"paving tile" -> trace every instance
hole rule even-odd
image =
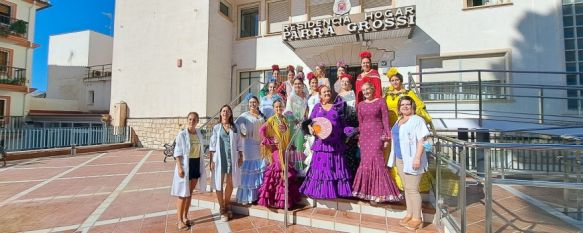
[[[251,217],[247,216],[239,215],[234,215],[233,218],[228,223],[232,231],[238,231],[254,229],[254,227],[251,220]]]
[[[373,229],[380,229],[384,230],[387,229],[387,221],[386,217],[379,216],[373,215],[361,214],[361,226]]]
[[[252,222],[254,227],[259,229],[260,228],[271,226],[278,226],[283,225],[283,223],[277,221],[260,218],[254,217],[250,217],[251,222]]]
[[[129,221],[116,224],[116,229],[115,227],[114,233],[139,233],[142,226],[142,219],[139,220]]]
[[[172,179],[173,173],[147,173],[145,174],[136,174],[128,184],[124,190],[130,190],[141,189],[154,188],[170,186],[172,185]]]
[[[169,205],[169,199],[177,199],[170,197],[168,190],[149,190],[146,191],[126,193],[122,193],[116,198],[102,215],[101,214],[100,220],[105,220],[114,218],[118,218],[130,216],[143,215],[147,213],[159,212],[168,210],[170,208],[175,209],[175,206]]]
[[[333,209],[315,208],[315,209],[312,215],[312,218],[315,219],[330,221],[334,221],[335,216],[337,211]]]
[[[38,184],[42,182],[40,181],[36,182],[28,182],[4,184],[0,184],[0,202],[1,202],[9,198]],[[1,172],[0,176],[2,176]]]
[[[87,166],[79,168],[65,175],[64,177],[75,177],[92,176],[108,174],[127,174],[137,165],[133,164],[121,164],[117,165],[109,165],[91,166],[87,167]]]
[[[307,227],[299,225],[291,225],[287,226],[287,232],[292,233],[309,233],[310,231]],[[285,229],[283,226],[282,229]]]
[[[17,166],[16,168],[28,168],[49,167],[73,167],[78,165],[88,160],[88,158],[86,157],[74,157],[60,158],[62,159],[51,157],[47,157],[49,158],[42,158],[38,160],[27,162],[23,164]],[[90,156],[90,157],[97,156],[97,154],[95,154]]]
[[[0,181],[17,181],[40,180],[45,180],[53,177],[69,169],[69,167],[65,167],[61,168],[48,168],[26,169],[14,169],[5,171],[1,173],[0,177]]]
[[[138,170],[138,173],[146,172],[150,172],[169,171],[174,171],[176,165],[175,165],[174,161],[170,162],[169,160],[166,164],[161,161],[149,161],[148,159],[148,161],[144,163],[142,167]],[[151,155],[150,160],[152,157]]]
[[[142,158],[142,156],[104,156],[94,160],[88,164],[86,165],[96,165],[111,164],[128,163],[132,163],[137,164]]]
[[[343,211],[338,211],[335,217],[335,222],[338,223],[349,224],[359,226],[360,224],[360,214],[351,212]]]
[[[91,227],[89,230],[89,233],[111,233],[115,231],[116,225],[117,224],[110,224],[108,225],[104,225]]]
[[[78,179],[58,179],[51,182],[20,198],[21,199],[26,199],[41,198],[55,196],[77,195],[86,194],[91,194],[105,192],[112,192],[125,177],[123,176],[108,176],[106,177],[93,177]]]
[[[285,231],[280,227],[276,225],[271,225],[273,226],[268,226],[257,228],[257,231],[262,233],[266,232],[267,233],[280,233]]]
[[[0,208],[0,222],[11,224],[3,224],[3,227],[8,229],[7,232],[16,231],[32,230],[80,224],[86,219],[105,198],[104,196],[95,196],[91,197],[80,197],[67,200],[54,200],[38,202],[21,203],[17,205],[8,205]],[[21,216],[27,216],[25,219]]]

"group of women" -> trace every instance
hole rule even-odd
[[[424,150],[425,139],[429,134],[426,124],[432,120],[425,110],[423,102],[413,92],[403,88],[403,76],[394,69],[387,72],[391,85],[383,100],[379,73],[372,68],[371,52],[360,52],[362,73],[355,80],[347,73],[344,62],[338,62],[338,80],[333,86],[325,75],[323,65],[318,65],[313,73],[307,73],[308,87],[304,84],[304,75],[301,67],[287,66],[287,80],[278,83],[280,69],[276,64],[272,68],[274,76],[258,97],[253,96],[248,99],[249,110],[234,120],[231,108],[227,105],[221,107],[220,122],[213,127],[209,144],[210,168],[213,179],[211,186],[216,192],[220,208],[221,218],[226,221],[231,217],[230,203],[233,187],[237,187],[236,202],[243,204],[257,203],[264,206],[275,208],[285,208],[285,192],[284,177],[288,176],[288,208],[300,200],[300,194],[316,199],[331,199],[341,197],[353,197],[369,201],[374,204],[382,202],[398,202],[405,198],[408,213],[399,223],[410,229],[422,228],[421,199],[419,191],[426,189],[422,181],[428,165]],[[202,146],[206,143],[200,132],[195,127],[198,122],[198,114],[191,112],[188,116],[188,128],[181,131],[177,136],[174,156],[178,158],[171,195],[178,196],[177,206],[178,228],[189,228],[188,209],[191,194],[195,186],[206,187],[203,160],[199,159],[203,152]],[[323,128],[315,121],[322,119],[329,123],[330,134],[323,136],[319,134]],[[285,174],[285,156],[288,156],[287,174]],[[352,91],[352,82],[357,87]]]

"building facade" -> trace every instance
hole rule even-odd
[[[105,113],[109,112],[111,89],[111,68],[113,44],[113,38],[109,36],[92,31],[88,30],[83,31],[50,36],[49,41],[48,70],[48,84],[46,100],[53,103],[54,111],[63,111],[59,105],[68,105],[68,111],[76,111],[88,113]],[[44,104],[46,111],[51,110],[51,105]]]
[[[370,50],[373,54],[373,63],[382,71],[394,66],[402,73],[476,69],[530,71],[579,71],[578,64],[577,16],[579,3],[558,0],[452,0],[436,1],[402,0],[228,0],[178,1],[173,4],[129,0],[116,2],[115,40],[113,56],[112,105],[122,101],[128,105],[128,124],[135,125],[136,132],[146,146],[158,147],[160,143],[171,141],[180,119],[192,110],[209,117],[216,113],[221,105],[226,104],[256,81],[264,81],[271,76],[270,65],[303,65],[306,73],[322,62],[328,66],[328,76],[334,81],[336,62],[341,60],[349,65],[349,72],[357,74],[360,68],[359,51]],[[471,83],[454,89],[473,90],[472,81],[492,84],[538,85],[551,83],[557,85],[579,85],[582,80],[576,75],[566,79],[564,75],[546,76],[534,74],[484,72],[435,75],[421,77],[412,75],[414,81],[425,83]],[[510,110],[527,114],[537,114],[537,102],[532,99],[507,98],[508,90],[499,88],[485,88],[482,93],[492,105],[484,109],[493,112]],[[544,111],[562,115],[581,115],[580,92],[550,91],[545,96],[558,98],[545,100]],[[450,119],[453,99],[445,94],[425,96],[429,110],[437,118]],[[463,101],[459,106],[477,109],[476,95],[455,95]],[[434,93],[447,93],[451,89],[441,86]],[[512,89],[512,95],[519,96],[527,91]],[[570,25],[563,23],[567,16],[572,20]],[[383,86],[388,86],[388,79],[383,77]],[[156,132],[167,132],[160,136],[156,136]],[[574,96],[574,101],[565,98]]]
[[[36,12],[50,6],[48,1],[44,0],[2,0],[0,3],[0,116],[25,116],[27,113],[26,95],[28,94],[31,83],[31,74],[33,49],[39,46],[33,43],[34,39],[35,20]]]

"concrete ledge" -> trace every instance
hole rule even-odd
[[[7,160],[9,161],[34,158],[54,156],[61,155],[70,155],[70,147],[63,147],[65,148],[42,149],[36,150],[22,151],[8,152]],[[100,145],[80,146],[76,147],[76,154],[87,153],[119,149],[132,147],[132,143],[118,143],[116,144],[104,144]]]

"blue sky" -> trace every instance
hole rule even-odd
[[[108,35],[113,35],[113,22],[108,15],[114,16],[114,12],[115,0],[51,0],[52,6],[37,12],[36,19],[34,42],[41,46],[33,51],[33,60],[32,87],[40,90],[45,91],[47,87],[47,64],[49,36],[52,35],[85,30],[89,29],[98,32]]]

